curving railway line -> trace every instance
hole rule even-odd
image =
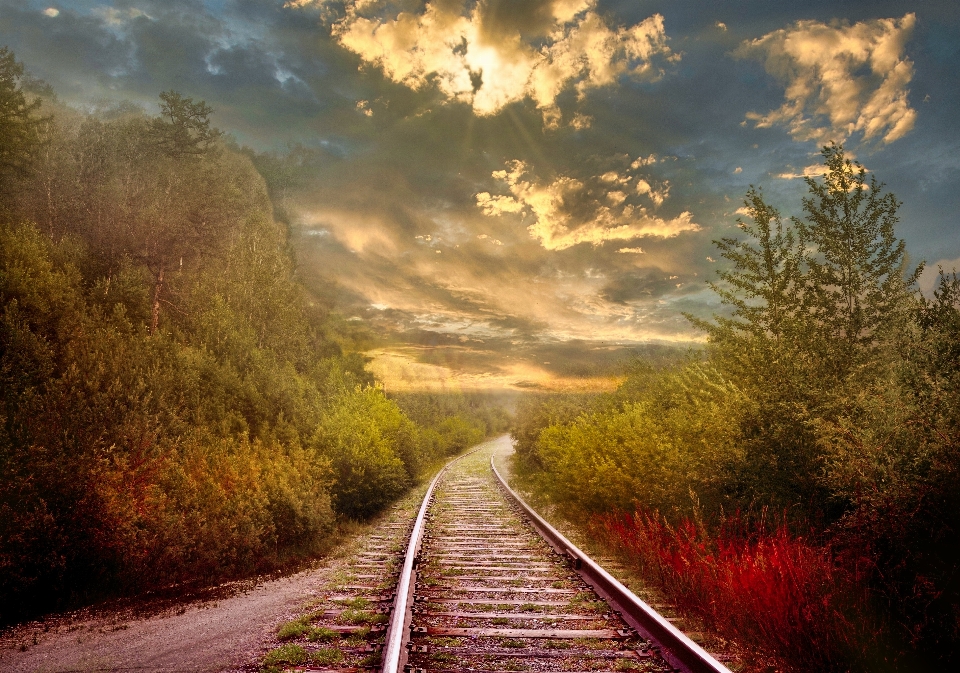
[[[315,633],[329,633],[331,637],[352,639],[354,655],[328,661],[307,650],[307,670],[378,668],[384,673],[477,673],[509,671],[645,671],[730,672],[726,668],[613,578],[530,509],[506,484],[485,452],[472,453],[451,462],[431,483],[412,526],[396,522],[374,546],[361,554],[351,577],[364,583],[342,585],[343,594],[332,597],[334,610],[314,612],[314,623],[331,620],[330,628],[308,626]],[[371,615],[364,626],[344,624],[344,616]]]

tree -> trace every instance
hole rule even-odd
[[[805,255],[807,306],[827,344],[834,344],[832,362],[844,372],[874,352],[884,337],[885,328],[904,315],[911,289],[923,268],[923,263],[911,273],[906,272],[905,242],[895,236],[894,228],[899,219],[896,212],[901,204],[892,193],[883,194],[883,186],[873,175],[867,184],[866,171],[860,163],[845,158],[842,145],[833,144],[822,149],[827,171],[821,180],[806,178],[810,196],[802,200],[806,219],[792,218],[802,238],[812,246],[812,252]]]
[[[41,140],[40,135],[44,119],[34,115],[42,103],[39,98],[29,102],[21,86],[24,75],[24,66],[15,60],[14,54],[5,47],[0,47],[0,191],[7,192],[13,179],[22,178],[28,174]]]
[[[176,91],[167,91],[160,94],[161,104],[161,115],[151,121],[148,131],[148,137],[155,148],[165,155],[175,159],[201,156],[210,152],[222,134],[218,129],[211,128],[209,119],[212,109],[204,101],[194,102],[193,99],[184,97]]]
[[[748,236],[748,240],[726,237],[714,242],[723,257],[733,262],[733,268],[717,270],[721,283],[708,282],[709,286],[717,293],[723,303],[733,307],[732,317],[716,317],[716,323],[689,318],[717,340],[734,336],[781,342],[792,323],[801,317],[804,285],[803,273],[804,239],[790,228],[783,225],[779,211],[765,202],[760,191],[751,187],[744,200],[745,207],[753,221],[749,223],[738,218],[737,227]]]
[[[905,274],[905,244],[893,234],[900,203],[874,178],[867,184],[864,167],[845,158],[842,146],[832,145],[822,149],[826,170],[822,178],[807,178],[809,196],[803,199],[804,219],[794,218],[785,226],[778,211],[766,203],[759,191],[751,188],[744,202],[753,222],[737,222],[746,239],[727,237],[714,242],[731,267],[719,270],[720,282],[709,284],[732,313],[709,322],[693,320],[709,334],[714,362],[750,400],[740,421],[745,456],[738,481],[742,500],[757,498],[778,506],[800,505],[809,513],[823,514],[830,496],[822,477],[825,459],[822,427],[835,425],[862,392],[872,388],[882,374],[883,352],[893,352],[899,321],[908,317],[910,290],[920,270]]]
[[[732,317],[716,316],[714,322],[691,319],[708,333],[714,343],[729,340],[770,341],[780,345],[789,334],[801,340],[801,348],[841,377],[874,354],[889,334],[887,328],[906,315],[912,288],[924,265],[907,274],[905,244],[894,232],[900,202],[891,194],[883,194],[883,185],[872,176],[868,185],[862,165],[845,158],[842,146],[834,144],[822,149],[827,171],[820,179],[806,178],[810,196],[803,199],[804,219],[791,217],[792,227],[784,226],[778,211],[765,202],[760,192],[750,187],[744,202],[753,220],[752,225],[738,219],[738,227],[749,237],[745,240],[727,237],[714,242],[723,257],[732,263],[732,268],[718,270],[721,282],[708,284],[732,310]]]

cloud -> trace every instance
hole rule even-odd
[[[103,6],[93,9],[91,13],[95,16],[100,17],[104,24],[113,27],[119,27],[134,19],[141,17],[152,18],[147,14],[138,8],[128,8],[124,10]]]
[[[814,140],[822,144],[831,140],[842,142],[858,131],[865,140],[879,138],[885,143],[890,143],[904,136],[914,125],[917,113],[909,105],[907,88],[913,76],[913,62],[904,55],[905,45],[910,38],[916,21],[914,13],[908,13],[900,19],[878,19],[849,25],[841,24],[828,25],[811,20],[798,22],[792,27],[771,32],[756,40],[745,42],[737,52],[738,56],[763,58],[767,71],[786,84],[783,106],[766,114],[751,112],[746,117],[761,128],[784,124],[795,139],[802,141]]]
[[[530,98],[541,111],[547,127],[558,127],[562,118],[556,99],[571,85],[582,99],[590,89],[614,84],[618,78],[625,75],[640,79],[658,79],[662,74],[656,59],[671,61],[680,58],[668,48],[662,15],[656,14],[631,27],[612,27],[594,10],[597,0],[559,0],[530,4],[540,6],[542,16],[536,21],[523,16],[521,9],[495,3],[478,3],[469,11],[464,3],[429,1],[420,13],[401,12],[394,18],[384,18],[379,4],[366,1],[347,2],[345,15],[333,24],[333,34],[340,44],[360,56],[363,62],[380,68],[388,78],[416,90],[435,85],[447,100],[469,104],[475,113],[482,116],[495,114],[511,103]],[[292,8],[328,4],[323,0],[295,0],[286,4]],[[589,126],[589,118],[577,114],[572,123],[577,129]]]
[[[651,154],[647,157],[639,157],[631,164],[631,168],[635,170],[643,166],[651,165],[657,163],[658,158],[655,154]]]
[[[653,203],[655,207],[659,207],[668,198],[670,189],[669,182],[664,181],[660,187],[653,187],[646,179],[640,178],[637,183],[636,188],[637,193],[648,196]]]
[[[521,213],[535,220],[527,228],[531,236],[539,241],[543,248],[553,251],[566,249],[582,243],[598,246],[608,241],[623,241],[646,237],[672,238],[684,232],[698,231],[701,227],[692,221],[692,213],[685,211],[668,220],[649,213],[646,208],[632,203],[623,192],[608,189],[611,184],[629,181],[630,177],[611,172],[582,181],[568,176],[559,176],[549,183],[528,178],[528,167],[523,161],[510,161],[506,170],[496,171],[491,175],[507,185],[511,195],[495,195],[485,192],[476,195],[477,205],[486,216],[497,216],[507,213]],[[652,199],[666,199],[666,192],[650,193]]]
[[[822,176],[826,170],[823,164],[812,164],[803,168],[801,172],[789,171],[777,174],[774,177],[781,179],[793,179]]]
[[[626,247],[625,248],[621,248],[617,250],[618,253],[623,254],[644,254],[644,250],[639,247],[634,247],[630,248]]]
[[[53,18],[59,16],[60,12],[58,9],[51,7],[46,9],[42,12],[45,16]]]

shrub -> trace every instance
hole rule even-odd
[[[641,513],[595,516],[593,531],[620,549],[648,580],[652,580],[683,611],[701,617],[709,627],[724,636],[775,657],[787,670],[847,671],[852,663],[861,670],[872,670],[887,631],[874,615],[866,585],[866,577],[839,564],[829,546],[815,544],[791,533],[784,523],[769,531],[746,525],[736,516],[724,521],[715,535],[689,517],[672,526],[658,514]]]

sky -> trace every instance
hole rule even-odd
[[[821,146],[837,141],[902,201],[899,229],[912,261],[960,268],[960,4],[954,0],[872,1],[533,0],[529,1],[187,0],[60,1],[0,0],[0,39],[34,75],[50,83],[64,102],[94,110],[127,99],[156,112],[159,92],[172,89],[211,105],[214,124],[257,151],[284,152],[299,146],[301,160],[289,202],[301,273],[315,287],[336,288],[346,311],[415,346],[443,344],[493,351],[575,344],[581,351],[642,343],[697,343],[704,338],[683,315],[709,316],[720,308],[707,283],[723,264],[712,241],[734,233],[746,190],[753,184],[785,215],[802,215],[803,177],[818,174]]]

